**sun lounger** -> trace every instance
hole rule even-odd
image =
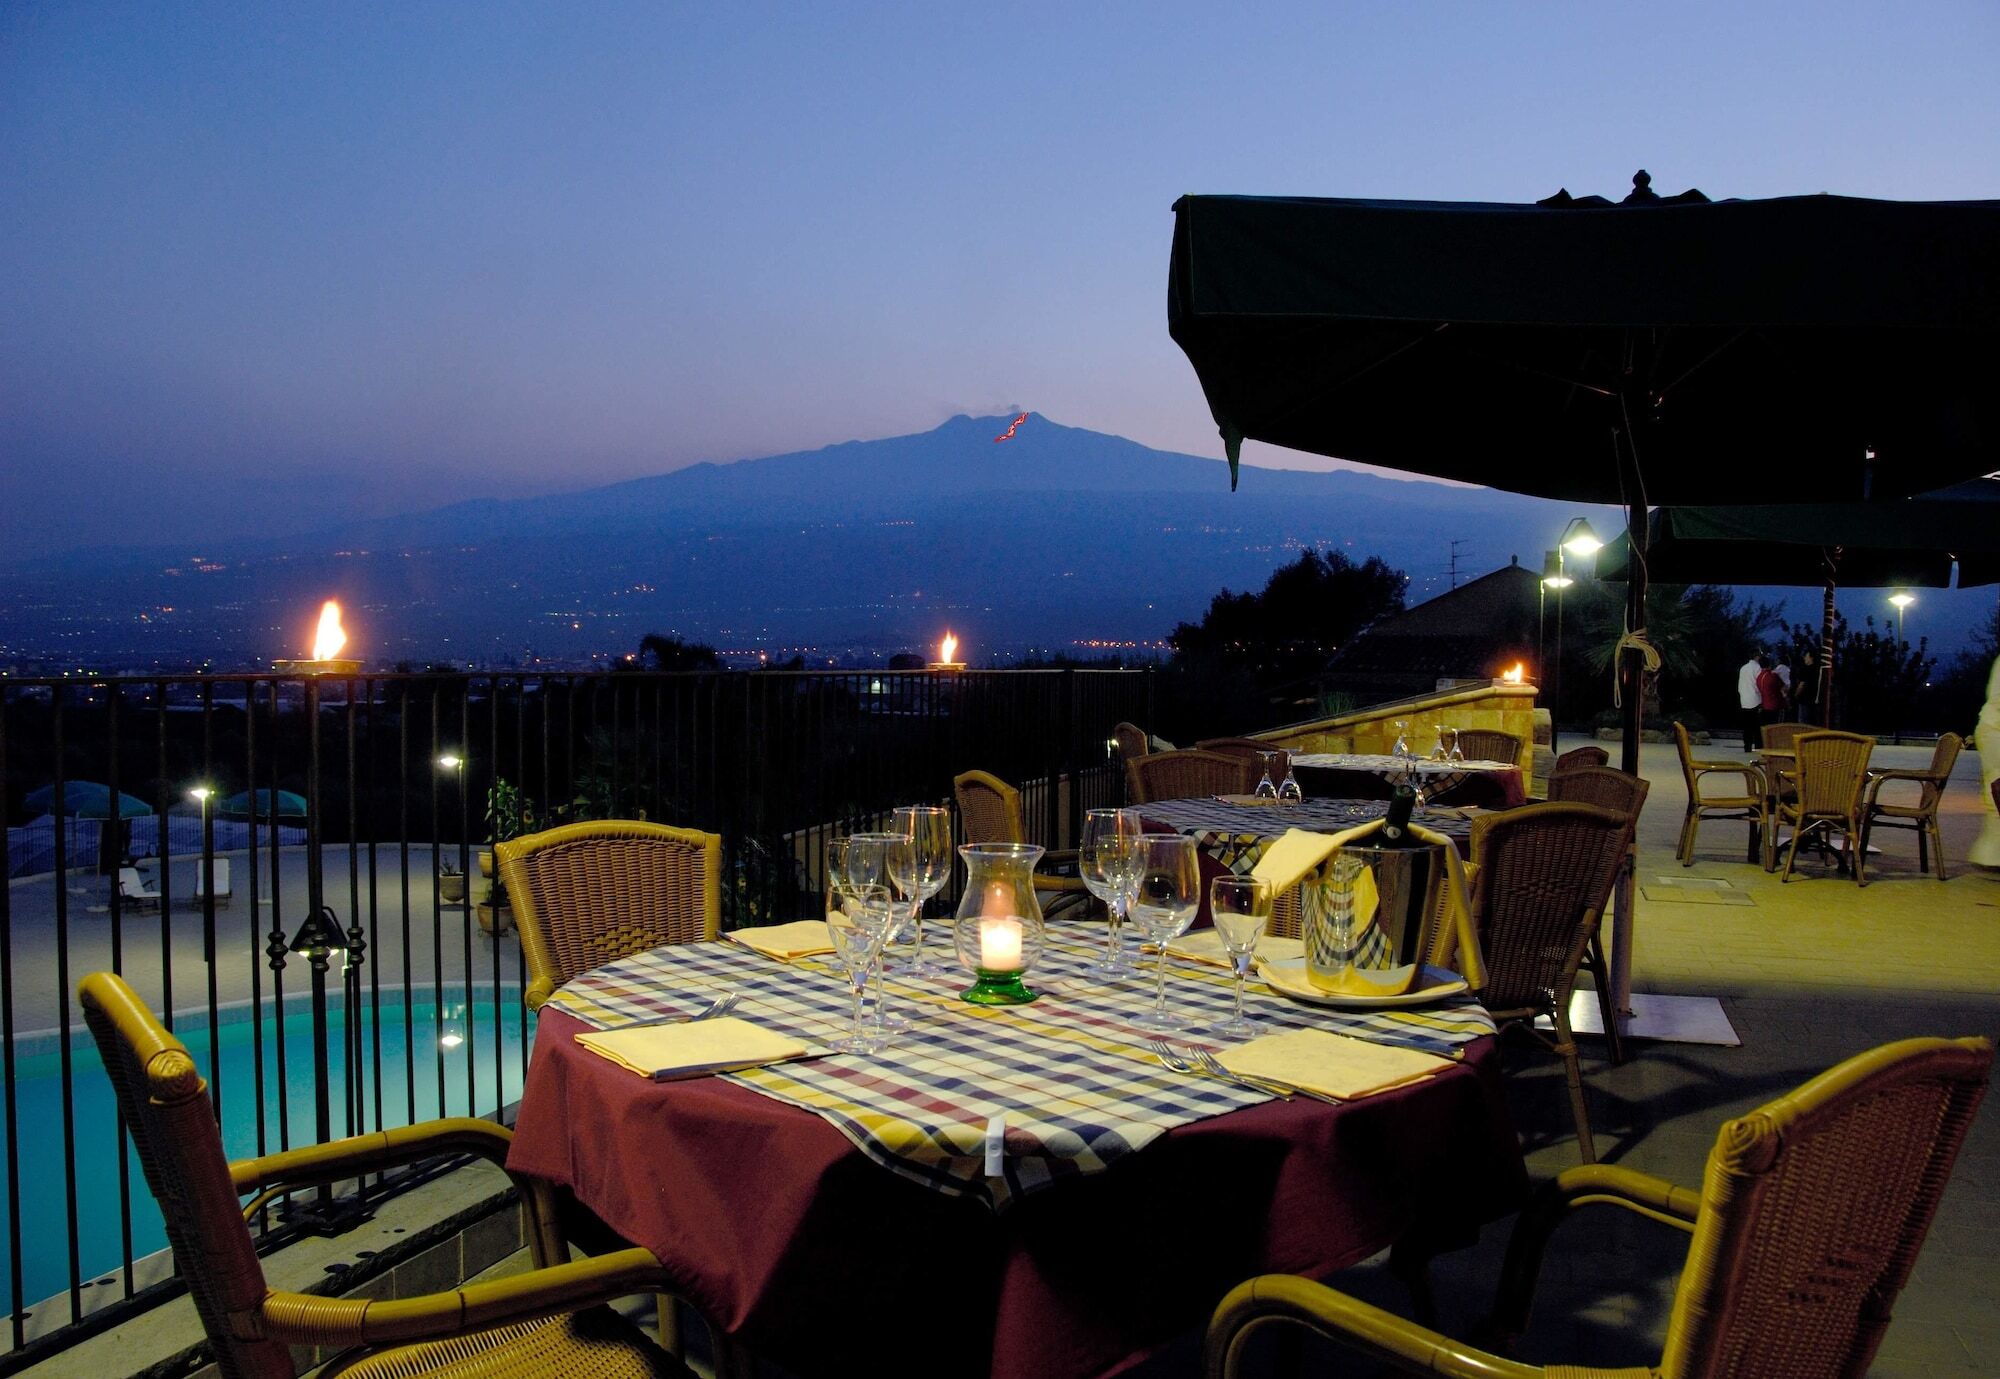
[[[213,858],[210,864],[213,869],[215,903],[219,907],[226,907],[232,896],[232,882],[229,858]],[[192,902],[199,907],[207,897],[201,866],[198,861]]]
[[[157,907],[160,902],[160,892],[146,886],[136,867],[121,867],[118,875],[119,895],[126,905],[140,907],[148,906]]]

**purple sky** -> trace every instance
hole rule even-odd
[[[956,412],[1021,407],[1173,449],[1220,453],[1198,386],[1164,329],[1170,202],[1184,190],[1530,201],[1558,188],[1618,195],[1642,164],[1665,192],[1696,185],[1714,197],[1828,191],[1897,198],[1994,197],[2000,156],[2000,10],[1990,4],[1632,5],[1185,5],[915,6],[42,4],[13,0],[0,10],[0,542],[13,555],[102,541],[191,540],[317,524],[296,509],[317,500],[341,514],[403,511],[482,491],[513,495],[930,426]],[[1255,463],[1323,463],[1253,446]]]

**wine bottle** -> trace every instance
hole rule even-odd
[[[1416,801],[1416,793],[1407,785],[1398,784],[1393,790],[1381,835],[1384,847],[1406,848],[1419,845],[1409,829]]]

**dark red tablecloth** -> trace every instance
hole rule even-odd
[[[1004,1213],[903,1180],[868,1159],[819,1116],[716,1078],[655,1085],[573,1045],[582,1024],[552,1008],[543,1010],[508,1167],[562,1186],[623,1236],[654,1251],[683,1283],[683,1295],[751,1348],[804,1376],[897,1370],[1047,1379],[1113,1373],[1203,1323],[1228,1288],[1260,1271],[1324,1274],[1362,1260],[1409,1233],[1457,1241],[1518,1205],[1527,1185],[1490,1038],[1470,1044],[1464,1064],[1424,1083],[1342,1108],[1309,1101],[1274,1102],[1178,1128],[1106,1172],[1025,1197]]]

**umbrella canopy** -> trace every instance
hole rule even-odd
[[[62,813],[66,816],[88,819],[108,819],[113,817],[112,793],[109,787],[98,782],[75,780],[63,782]],[[55,786],[51,784],[29,792],[24,798],[24,807],[29,812],[55,812]],[[155,813],[154,807],[131,795],[119,792],[117,796],[117,818],[128,818],[146,816]]]
[[[1901,502],[1663,507],[1649,514],[1645,558],[1648,578],[1668,582],[1817,587],[1831,580],[1848,587],[1950,587],[1954,562],[1959,564],[1960,586],[2000,581],[2000,511],[1965,502],[1916,499]],[[1598,578],[1625,580],[1631,563],[1629,540],[1622,534],[1598,553]]]
[[[1194,365],[1234,467],[1242,438],[1567,501],[1641,503],[1886,498],[1937,488],[2000,464],[2000,202],[1898,203],[1821,195],[1710,204],[1696,192],[1662,202],[1641,176],[1624,206],[1559,196],[1539,206],[1188,195],[1177,202],[1169,290],[1169,330]]]
[[[275,812],[273,806],[274,791],[262,788],[253,793],[257,818],[291,817],[304,818],[308,812],[306,799],[295,793],[281,790],[275,792]],[[244,791],[231,796],[215,808],[219,817],[246,819],[251,817],[253,792]]]

